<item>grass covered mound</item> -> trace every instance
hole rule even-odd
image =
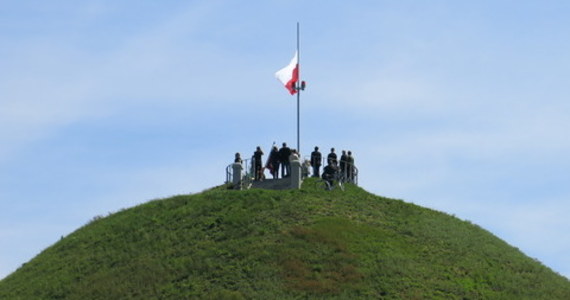
[[[570,282],[479,227],[448,215],[401,201],[374,196],[355,186],[348,186],[346,191],[335,190],[330,192],[313,188],[313,181],[309,179],[301,190],[275,191],[262,190],[234,191],[219,187],[199,194],[180,196],[154,201],[101,218],[96,219],[55,244],[0,282],[0,299],[296,299],[303,298],[356,299],[570,299]]]

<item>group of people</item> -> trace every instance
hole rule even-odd
[[[274,179],[279,178],[279,169],[281,169],[281,178],[289,177],[291,173],[291,161],[298,160],[300,159],[297,150],[289,148],[286,143],[283,143],[281,149],[274,145],[273,145],[265,166],[263,166],[262,157],[264,153],[259,146],[258,146],[253,154],[251,161],[251,171],[254,175],[254,180],[261,180],[265,179],[264,172],[267,168]],[[234,163],[243,163],[240,154],[236,153]]]
[[[342,150],[340,160],[335,152],[335,148],[331,148],[330,152],[327,156],[327,165],[323,169],[323,173],[322,178],[331,182],[340,175],[348,182],[355,182],[356,170],[354,163],[354,158],[351,151]],[[313,177],[320,177],[320,169],[323,159],[318,147],[315,147],[313,152],[311,154],[311,158],[310,163],[313,169]]]
[[[278,149],[278,146],[273,145],[264,168],[268,169],[273,178],[275,179],[279,178],[279,169],[281,169],[281,178],[289,177],[291,173],[291,161],[297,161],[300,159],[299,154],[296,149],[292,149],[287,146],[287,143],[282,143],[282,147]],[[258,161],[254,161],[254,164],[261,166],[261,157]]]
[[[263,167],[262,157],[264,153],[258,145],[252,157],[251,170],[255,180],[261,180],[265,179],[264,170],[268,169],[274,180],[279,178],[279,168],[281,171],[281,178],[289,177],[291,173],[291,161],[296,161],[300,160],[299,154],[296,149],[290,149],[284,141],[281,148],[273,145],[265,165]],[[348,182],[354,182],[356,174],[356,169],[354,163],[354,158],[351,151],[342,150],[340,160],[335,152],[335,148],[331,148],[330,152],[327,156],[326,161],[327,163],[323,170],[322,178],[326,180],[332,180],[340,175]],[[320,169],[323,164],[323,158],[317,146],[311,154],[310,159],[303,164],[303,176],[309,176],[309,168],[312,168],[312,177],[321,177]],[[243,163],[240,154],[236,153],[234,163]]]

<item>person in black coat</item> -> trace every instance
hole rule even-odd
[[[333,162],[335,166],[338,166],[337,154],[335,152],[335,148],[331,148],[331,152],[328,154],[327,159],[327,164],[333,164]]]
[[[339,170],[335,162],[331,161],[324,168],[323,170],[322,179],[326,180],[329,184],[329,187],[333,187],[334,181],[337,176]]]
[[[255,180],[260,180],[262,176],[262,171],[261,173],[262,167],[262,157],[264,153],[263,152],[259,146],[258,146],[255,151],[253,156],[254,160],[253,159],[254,167],[254,175]]]
[[[290,164],[289,157],[292,153],[290,148],[289,147],[288,148],[286,143],[282,143],[282,147],[279,151],[280,162],[281,166],[281,174],[282,178],[290,175]]]
[[[273,146],[268,158],[266,168],[267,168],[271,171],[270,172],[274,179],[278,178],[278,173],[280,157],[279,154],[277,146]]]
[[[343,177],[343,178],[348,179],[347,166],[347,162],[348,158],[345,150],[342,150],[342,154],[340,158],[340,171]]]
[[[235,156],[234,163],[237,163],[242,164],[242,160],[240,154],[241,153],[236,153]]]
[[[347,161],[347,165],[348,181],[352,183],[355,183],[356,170],[354,162],[354,158],[351,151],[348,151]]]
[[[320,149],[317,147],[313,148],[315,149],[311,154],[310,166],[311,165],[313,169],[313,177],[320,177],[320,169],[322,162],[322,156],[320,152],[318,150]]]

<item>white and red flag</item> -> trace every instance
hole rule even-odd
[[[297,94],[296,84],[299,79],[299,71],[298,54],[296,51],[294,56],[290,63],[285,67],[275,73],[275,77],[284,84],[285,88],[289,91],[291,95]]]

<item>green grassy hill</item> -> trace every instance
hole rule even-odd
[[[312,188],[309,180],[301,190],[275,191],[260,190],[234,191],[218,187],[199,194],[180,196],[154,201],[101,218],[97,218],[55,244],[0,282],[0,299],[306,299],[537,299],[570,299],[570,282],[479,227],[446,214],[403,202],[372,195],[357,187],[351,186],[344,192],[337,190],[329,192]]]

